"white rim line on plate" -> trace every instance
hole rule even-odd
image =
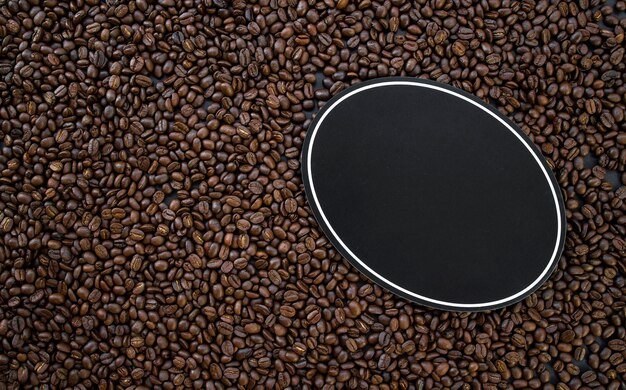
[[[498,305],[515,299],[532,289],[544,278],[557,258],[562,228],[561,213],[555,189],[544,165],[528,143],[505,121],[493,112],[475,101],[456,92],[434,85],[424,83],[407,81],[388,81],[363,86],[354,90],[337,100],[325,111],[313,130],[306,157],[309,180],[313,199],[326,225],[336,240],[351,257],[372,274],[394,288],[416,298],[429,302],[445,306],[455,307],[476,308]],[[518,138],[531,154],[541,169],[550,187],[555,204],[557,216],[557,232],[555,246],[551,259],[547,266],[535,281],[523,290],[509,297],[495,301],[475,304],[465,304],[442,301],[422,296],[406,289],[388,280],[379,274],[358,258],[341,239],[327,219],[317,197],[314,186],[311,165],[311,157],[314,143],[317,132],[326,117],[339,103],[360,92],[370,89],[390,85],[404,85],[434,89],[451,95],[461,99],[481,109],[496,119]]]

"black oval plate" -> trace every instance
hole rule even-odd
[[[358,84],[343,91],[324,105],[309,128],[303,150],[302,169],[307,198],[321,227],[335,246],[348,261],[375,282],[408,299],[432,307],[449,310],[474,311],[500,308],[521,300],[538,288],[550,275],[556,266],[563,248],[566,226],[563,200],[557,183],[546,161],[523,132],[496,109],[465,92],[437,82],[412,78],[384,78]]]

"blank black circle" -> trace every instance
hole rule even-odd
[[[494,108],[467,93],[436,82],[409,78],[385,78],[359,84],[351,87],[329,101],[319,112],[309,128],[303,149],[302,168],[307,198],[317,220],[334,245],[348,261],[380,285],[411,300],[433,307],[451,310],[473,311],[499,308],[521,300],[539,287],[549,276],[558,262],[564,242],[565,222],[563,201],[556,180],[545,160],[520,129]]]

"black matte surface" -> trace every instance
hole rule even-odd
[[[460,98],[444,92],[413,84],[374,87],[354,94],[329,110],[337,98],[327,104],[311,126],[303,154],[303,166],[308,198],[322,227],[345,257],[376,282],[408,298],[431,306],[450,309],[475,310],[498,307],[520,300],[538,287],[549,275],[552,269],[540,280],[536,280],[547,269],[556,247],[558,253],[551,267],[558,261],[562,245],[564,225],[562,204],[556,183],[543,159],[541,163],[549,174],[547,178],[532,153],[515,134],[487,112]],[[421,296],[417,297],[392,286],[390,282]],[[313,143],[310,135],[319,123]],[[526,295],[514,296],[530,286]],[[562,224],[561,234],[556,233],[559,220]],[[419,82],[412,79],[392,79],[398,81]],[[549,184],[556,189],[557,203]],[[309,150],[311,161],[309,173],[307,161]],[[355,257],[378,274],[369,271]],[[322,211],[329,223],[320,216]]]

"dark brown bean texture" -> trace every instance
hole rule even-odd
[[[164,0],[96,1],[0,1],[0,389],[194,389],[330,389],[334,388],[407,389],[542,389],[623,388],[626,378],[626,172],[625,1],[399,0]],[[304,197],[299,159],[305,134],[320,106],[352,84],[384,76],[422,77],[450,84],[487,101],[520,126],[543,154],[556,175],[566,203],[567,244],[558,268],[542,288],[523,301],[494,313],[457,313],[432,310],[403,300],[373,284],[342,259],[319,228]]]

